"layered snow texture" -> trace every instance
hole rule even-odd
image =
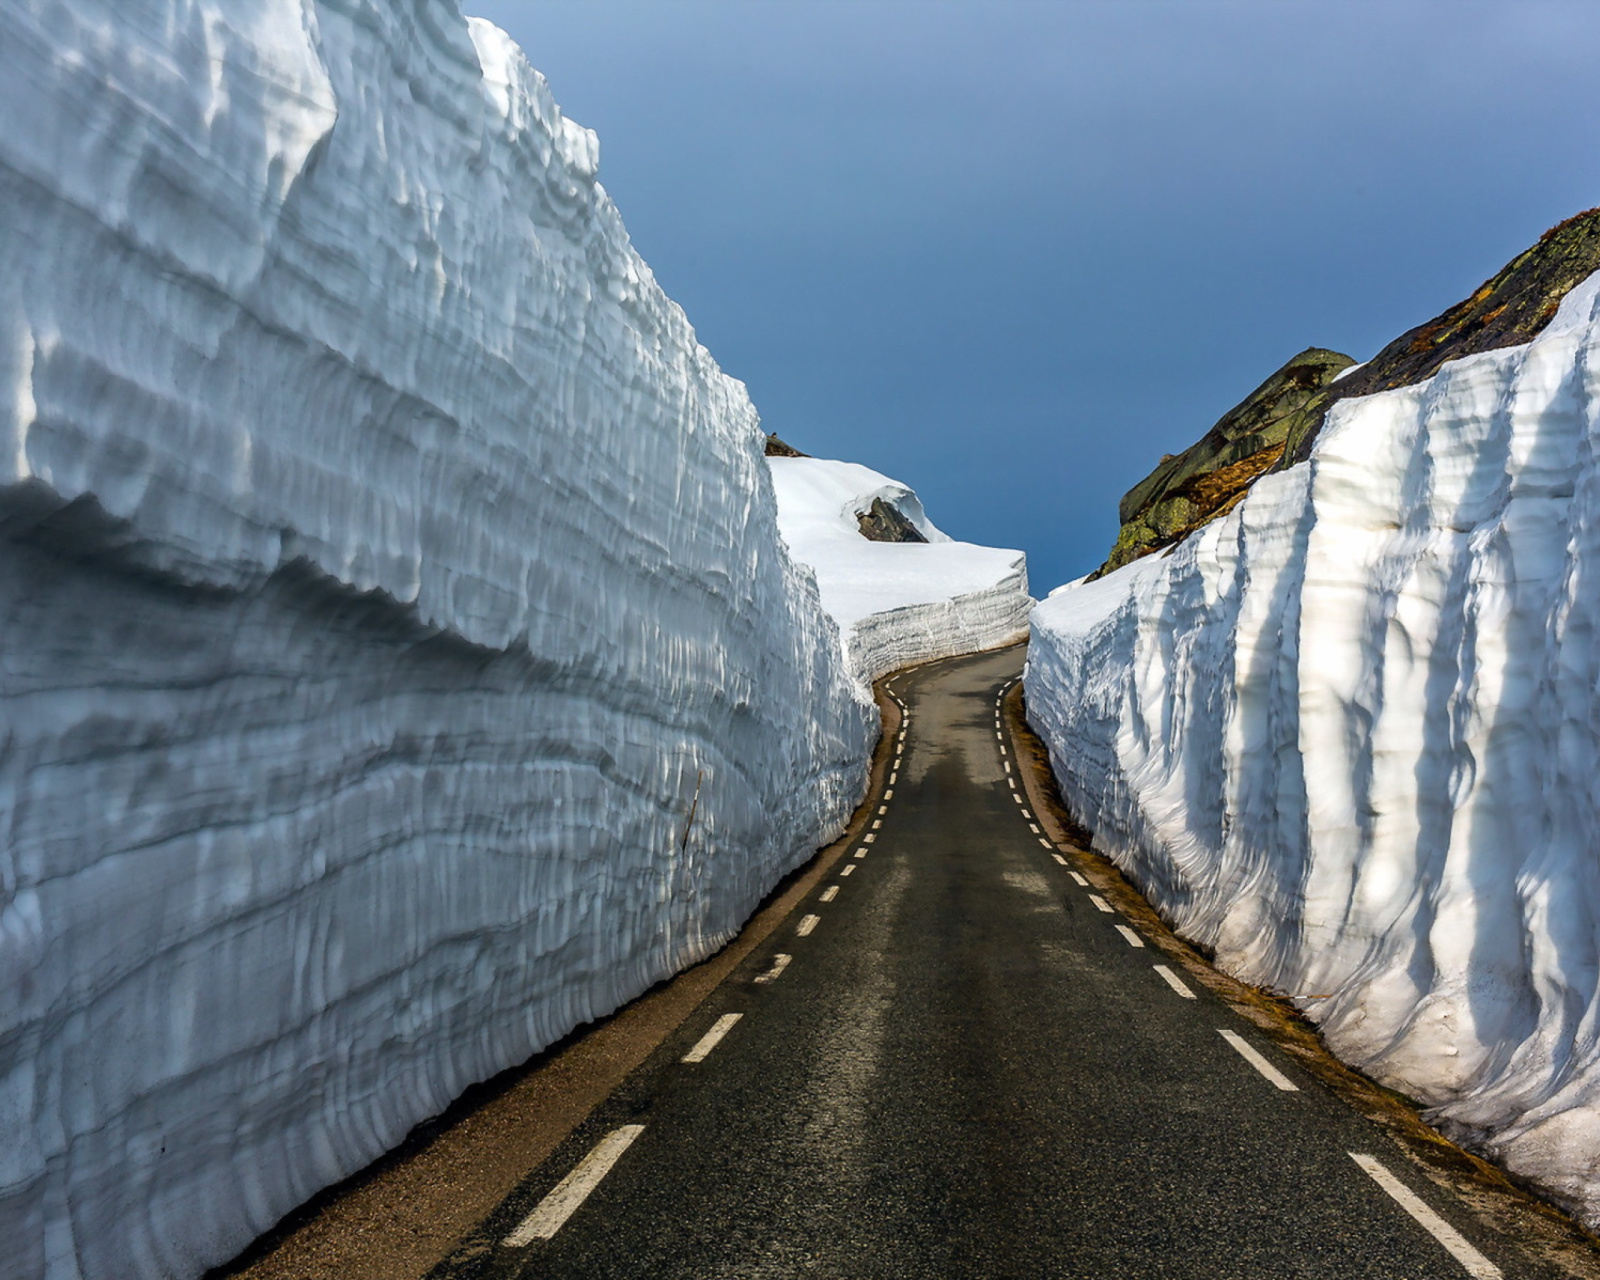
[[[1600,1224],[1600,534],[1600,275],[1575,289],[1536,341],[1446,364],[1429,382],[1337,405],[1309,463],[1263,479],[1235,511],[1174,549],[1053,597],[1036,609],[1026,686],[1030,717],[1048,742],[1065,795],[1102,849],[1132,876],[1186,937],[1214,950],[1223,968],[1298,998],[1342,1058],[1432,1106],[1433,1118]]]
[[[769,457],[768,461],[777,495],[779,526],[793,557],[814,570],[823,605],[836,622],[849,665],[864,688],[880,675],[912,664],[1013,643],[1026,638],[1031,606],[1024,553],[954,541],[932,524],[913,490],[860,464],[804,457]],[[895,507],[929,540],[925,543],[872,542],[861,534],[858,517],[877,497]]]
[[[0,700],[0,1277],[185,1277],[228,1257],[311,1193],[368,1162],[460,1093],[718,946],[781,875],[838,832],[861,793],[876,720],[839,660],[836,630],[781,543],[758,423],[742,386],[721,373],[633,249],[596,176],[596,139],[566,119],[506,36],[444,4],[373,0],[0,0],[0,474]]]

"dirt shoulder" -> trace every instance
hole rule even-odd
[[[1324,1045],[1315,1026],[1287,1001],[1235,979],[1212,966],[1207,957],[1174,934],[1154,908],[1109,860],[1092,850],[1092,835],[1074,820],[1059,794],[1046,748],[1026,721],[1023,689],[1019,683],[1006,697],[1006,722],[1019,770],[1034,811],[1053,840],[1070,849],[1082,874],[1173,963],[1181,966],[1189,978],[1209,989],[1359,1113],[1380,1126],[1414,1168],[1459,1199],[1484,1225],[1538,1262],[1575,1277],[1600,1279],[1600,1239],[1497,1167],[1459,1147],[1424,1122],[1417,1104],[1367,1078],[1335,1058]]]
[[[759,946],[828,871],[871,820],[871,799],[881,791],[901,713],[882,692],[882,679],[875,690],[884,730],[874,753],[867,799],[854,813],[844,834],[778,885],[737,936],[714,956],[662,983],[603,1020],[583,1026],[532,1059],[470,1089],[445,1112],[417,1127],[403,1143],[367,1168],[318,1194],[286,1217],[231,1262],[206,1273],[206,1280],[405,1280],[423,1278],[653,1052],[752,951]]]

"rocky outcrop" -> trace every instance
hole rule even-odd
[[[1314,347],[1293,358],[1184,453],[1164,457],[1154,471],[1125,495],[1119,509],[1121,524],[1116,544],[1094,578],[1176,542],[1230,510],[1261,475],[1307,459],[1334,403],[1417,383],[1434,375],[1445,362],[1528,342],[1545,328],[1570,290],[1600,267],[1600,208],[1577,215],[1553,228],[1467,298],[1435,318],[1402,334],[1366,363],[1354,366],[1350,358]]]
[[[856,514],[861,535],[871,541],[889,543],[927,543],[928,539],[900,509],[881,497],[874,497],[868,509]]]
[[[1166,455],[1154,471],[1124,496],[1119,507],[1121,526],[1115,547],[1095,578],[1176,541],[1233,507],[1256,478],[1279,463],[1291,433],[1301,432],[1308,419],[1320,419],[1329,388],[1336,376],[1356,363],[1349,357],[1329,350],[1310,348],[1290,360],[1218,421],[1202,439],[1179,455]]]
[[[784,441],[774,433],[768,433],[765,442],[765,457],[805,457],[809,456]]]

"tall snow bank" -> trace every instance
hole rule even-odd
[[[1026,685],[1030,717],[1047,741],[1066,797],[1097,839],[1187,937],[1213,949],[1225,969],[1299,998],[1340,1056],[1432,1106],[1434,1119],[1600,1223],[1600,608],[1600,275],[1569,293],[1553,323],[1532,343],[1454,361],[1425,383],[1337,405],[1309,463],[1263,479],[1235,511],[1174,549],[1048,599],[1036,609]]]
[[[793,556],[814,571],[823,606],[835,620],[849,666],[865,687],[883,673],[911,664],[1000,646],[1026,638],[1030,608],[1025,559],[1022,552],[953,541],[928,520],[914,491],[860,464],[803,457],[768,457],[778,503],[779,526]],[[928,541],[924,543],[874,542],[861,535],[858,518],[878,498],[897,508]]]
[[[756,417],[741,385],[721,373],[635,252],[596,176],[595,137],[561,116],[544,82],[502,33],[445,5],[389,1],[0,0],[0,580],[5,655],[0,667],[0,1276],[183,1277],[229,1256],[295,1204],[376,1156],[462,1091],[714,949],[781,875],[836,833],[860,794],[874,720],[842,667],[834,627],[782,545]]]

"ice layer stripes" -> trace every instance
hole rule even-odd
[[[860,464],[807,457],[768,458],[777,497],[779,528],[796,560],[814,571],[823,606],[837,624],[847,664],[865,692],[875,678],[905,666],[1018,642],[1026,638],[1031,607],[1024,553],[956,541],[932,524],[913,490]],[[858,518],[876,498],[891,503],[928,539],[923,543],[871,542],[860,533]]]
[[[757,420],[741,385],[721,373],[635,252],[596,176],[596,139],[560,115],[544,83],[502,33],[441,3],[292,0],[0,1],[0,628],[0,1277],[185,1277],[227,1257],[314,1191],[363,1165],[462,1091],[703,955],[729,935],[777,878],[838,831],[860,793],[876,716],[850,679],[811,578],[783,550]]]
[[[1066,796],[1097,840],[1189,938],[1214,949],[1223,968],[1298,998],[1340,1056],[1431,1106],[1433,1118],[1600,1224],[1600,468],[1600,276],[1569,293],[1553,323],[1531,344],[1460,359],[1423,384],[1337,405],[1310,463],[1261,481],[1237,509],[1165,555],[1142,560],[1093,584],[1062,589],[1035,610],[1027,687],[1029,715],[1048,741]]]

